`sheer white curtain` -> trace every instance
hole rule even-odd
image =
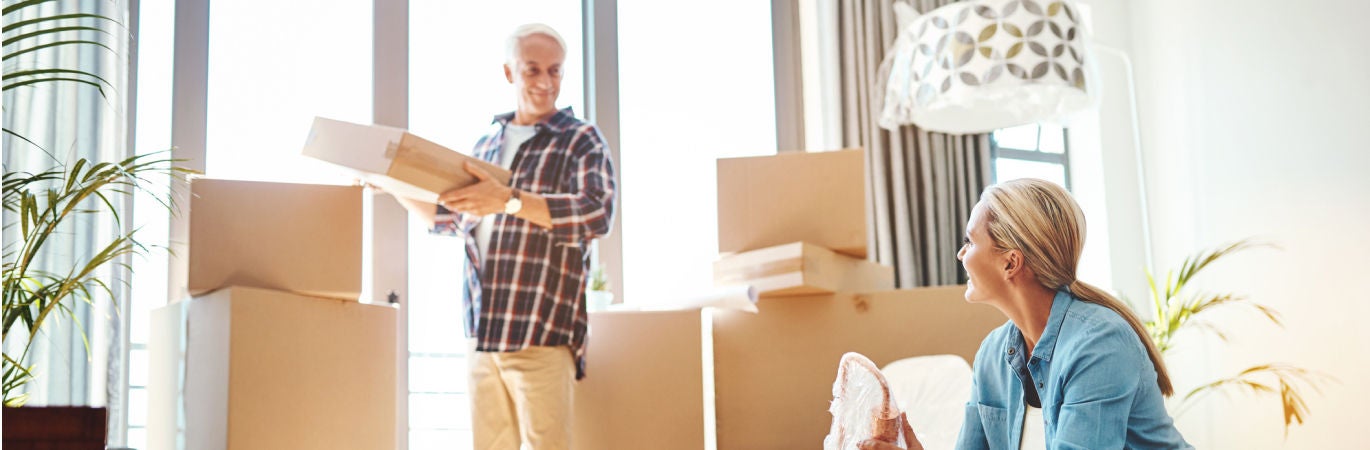
[[[126,29],[129,6],[128,0],[87,0],[76,2],[47,2],[5,13],[5,40],[52,26],[26,25],[10,30],[10,26],[36,17],[63,14],[97,14],[117,20],[118,24],[86,17],[66,20],[60,26],[99,27],[107,32],[74,30],[46,35],[40,43],[5,47],[4,128],[29,140],[4,133],[4,171],[36,173],[66,166],[80,158],[102,162],[123,160],[132,154],[126,141],[130,30]],[[36,367],[35,378],[24,387],[29,395],[28,405],[81,405],[110,407],[110,418],[122,417],[126,348],[127,298],[96,297],[91,303],[69,302],[75,321],[65,317],[45,322],[29,353],[29,362]],[[46,245],[47,251],[37,263],[41,269],[66,275],[77,261],[87,260],[131,223],[117,222],[112,215],[102,214],[74,219]],[[96,74],[109,83],[102,90],[80,82],[58,81],[12,86],[23,81],[52,75],[9,79],[11,74],[33,68],[77,69]],[[106,281],[117,297],[127,297],[126,281],[128,274],[113,264],[97,277]],[[4,227],[5,260],[20,237],[14,217],[6,212]],[[65,40],[97,41],[109,48],[89,44],[58,45],[20,54],[19,49]],[[22,347],[27,332],[18,323],[6,343],[6,351]],[[128,199],[111,196],[114,208],[128,213],[132,206]],[[122,441],[122,430],[122,426],[110,426],[112,442]],[[89,344],[80,337],[82,328]]]

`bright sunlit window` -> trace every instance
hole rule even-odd
[[[349,184],[353,181],[326,163],[301,156],[300,152],[315,116],[369,124],[372,118],[372,0],[240,0],[211,2],[210,18],[206,169],[208,177],[246,180]]]
[[[647,305],[663,296],[712,286],[712,263],[717,257],[716,159],[776,153],[776,131],[770,2],[741,2],[705,0],[665,8],[654,2],[622,2],[618,3],[621,128],[620,170],[622,230],[624,276],[624,302]]]
[[[1061,126],[1033,124],[998,130],[992,133],[993,146],[992,157],[995,183],[1021,178],[1037,178],[1051,181],[1069,189],[1070,185],[1068,147],[1066,143],[1066,132]]]
[[[139,9],[137,111],[134,152],[142,154],[168,151],[171,146],[171,105],[174,0],[142,0]],[[155,248],[145,256],[132,259],[130,309],[129,391],[127,415],[128,428],[126,446],[142,450],[147,448],[147,419],[148,403],[147,386],[149,362],[147,349],[151,310],[167,303],[168,254],[163,249]],[[169,214],[156,198],[140,192],[134,198],[133,220],[139,241],[164,248],[167,244],[169,232]],[[164,186],[170,182],[163,177],[150,177],[149,181]]]
[[[416,134],[460,152],[469,152],[480,136],[489,131],[493,116],[514,110],[516,93],[503,75],[507,37],[519,24],[541,22],[556,29],[568,46],[558,107],[572,107],[578,117],[584,118],[581,2],[558,0],[529,0],[494,2],[456,2],[444,0],[410,0],[409,129]],[[465,256],[462,238],[430,235],[417,223],[410,228],[408,325],[409,347],[409,449],[471,449],[471,423],[467,390],[467,368],[461,293]]]

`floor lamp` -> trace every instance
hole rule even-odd
[[[1100,96],[1095,57],[1099,52],[1120,56],[1126,69],[1134,149],[1139,188],[1144,254],[1148,270],[1154,268],[1135,90],[1130,59],[1121,51],[1091,44],[1079,7],[1069,0],[970,0],[953,3],[920,15],[907,3],[896,1],[895,10],[900,30],[893,49],[882,65],[882,73],[888,73],[880,125],[890,130],[911,123],[924,130],[953,134],[985,133],[1008,127],[1045,122],[1063,122],[1073,114],[1097,108]]]

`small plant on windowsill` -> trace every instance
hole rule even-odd
[[[1252,302],[1246,295],[1231,293],[1182,292],[1188,282],[1208,266],[1220,259],[1243,250],[1271,245],[1243,240],[1198,253],[1184,260],[1178,271],[1168,271],[1162,286],[1149,271],[1147,275],[1153,319],[1146,323],[1148,332],[1162,354],[1173,348],[1175,335],[1187,326],[1212,333],[1224,342],[1229,342],[1229,336],[1213,322],[1194,319],[1220,306],[1241,305],[1253,308],[1276,326],[1284,327],[1278,312],[1269,307]],[[1175,415],[1183,414],[1198,400],[1212,393],[1236,391],[1260,395],[1278,395],[1281,402],[1286,437],[1291,426],[1303,423],[1309,412],[1304,393],[1310,388],[1321,393],[1320,384],[1332,378],[1326,375],[1284,363],[1265,363],[1245,369],[1232,376],[1200,385],[1181,397]]]
[[[586,294],[587,310],[591,312],[607,310],[613,301],[613,293],[609,291],[609,282],[604,272],[602,267],[597,267],[592,272]]]

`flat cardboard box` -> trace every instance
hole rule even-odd
[[[364,125],[324,118],[316,117],[302,151],[303,154],[339,166],[359,179],[377,186],[395,195],[435,203],[439,194],[475,183],[477,179],[464,169],[464,162],[471,162],[492,175],[498,182],[508,185],[511,174],[508,170],[431,142],[399,128],[376,125]]]
[[[787,449],[819,447],[833,420],[828,411],[840,356],[847,352],[863,353],[879,366],[915,355],[956,354],[971,362],[984,337],[1007,320],[996,308],[964,302],[964,285],[866,293],[760,300],[758,314],[716,310],[712,322],[718,449]]]
[[[229,286],[257,287],[314,296],[359,300],[362,284],[362,188],[353,186],[335,186],[226,180],[199,178],[191,182],[188,289],[191,295],[198,295]]]
[[[712,442],[713,413],[712,404],[706,404],[706,393],[712,394],[711,351],[707,338],[707,312],[694,309],[673,311],[607,311],[590,313],[587,349],[587,376],[575,384],[573,448],[609,450],[662,449],[697,450],[710,447],[705,442]]]
[[[864,258],[867,253],[867,209],[864,152],[859,149],[812,153],[786,153],[770,156],[718,159],[717,164],[718,202],[718,232],[719,252],[723,254],[753,250],[794,242],[806,242],[853,256]]]
[[[823,294],[842,292],[887,290],[894,288],[894,275],[892,267],[845,255],[809,243],[797,242],[724,256],[713,264],[715,286],[747,284],[756,288],[759,297],[772,297]]]
[[[396,368],[397,308],[390,306],[301,296],[277,291],[239,287],[231,287],[154,310],[150,344],[148,441],[152,449],[230,450],[235,449],[370,449],[393,448],[396,442]]]

